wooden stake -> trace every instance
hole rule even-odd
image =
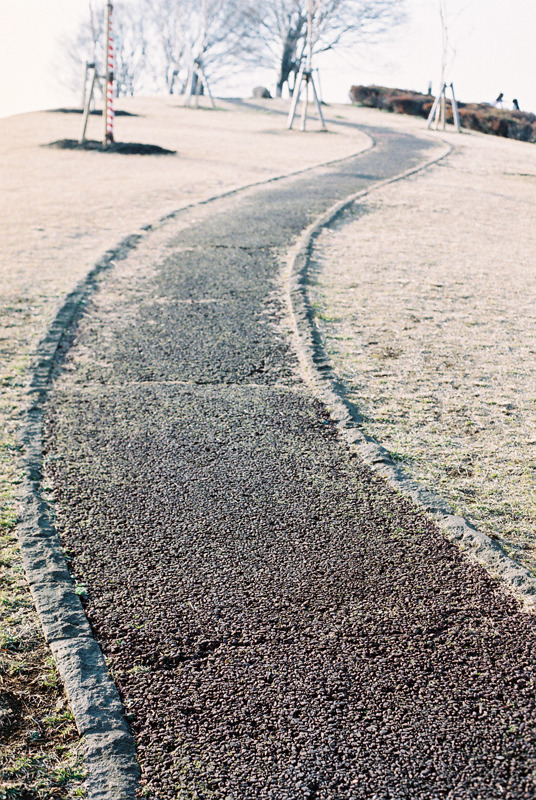
[[[211,102],[212,108],[215,109],[215,102],[210,89],[207,77],[201,64],[199,64],[197,68],[198,70],[198,76],[200,76],[204,87],[206,90]]]
[[[194,66],[193,61],[189,64],[187,80],[185,88],[184,99],[184,105],[189,105],[193,91],[194,79]]]
[[[322,90],[320,76],[320,72],[318,68],[316,68],[317,82],[318,87],[317,94],[318,102],[321,104],[323,101]]]
[[[309,82],[311,78],[312,58],[312,36],[313,14],[313,0],[308,0],[307,15],[307,54],[306,69],[302,76],[305,78],[305,98],[302,113],[301,128],[302,132],[306,130],[306,123],[309,98]]]
[[[292,128],[296,112],[297,105],[299,101],[301,91],[303,74],[304,70],[304,65],[302,64],[299,71],[297,78],[295,82],[292,100],[291,107],[289,114],[288,123],[288,129]]]
[[[83,123],[83,127],[82,134],[80,140],[80,144],[83,144],[85,140],[87,127],[91,104],[93,97],[96,80],[96,69],[95,65],[92,65],[91,70],[91,74],[90,89],[86,99],[84,110]]]
[[[441,109],[441,121],[442,129],[445,130],[446,126],[446,85],[444,85],[442,90]]]
[[[327,130],[325,123],[321,106],[321,101],[317,92],[314,80],[311,80],[312,88],[316,103],[319,116],[322,126],[322,130]]]
[[[439,94],[435,99],[429,114],[426,127],[430,128],[434,124],[436,130],[441,126],[444,131],[446,127],[446,97],[447,85],[443,84],[442,88]],[[452,104],[454,124],[458,132],[462,133],[457,101],[455,96],[453,84],[451,82],[450,87],[452,95]]]
[[[84,110],[86,105],[86,100],[87,86],[88,76],[89,62],[85,61],[83,73],[83,78],[81,100],[81,109]]]
[[[305,131],[308,110],[309,98],[309,84],[312,89],[322,127],[321,130],[326,130],[325,123],[317,90],[316,89],[312,67],[312,59],[313,47],[312,34],[314,10],[313,9],[313,0],[308,0],[307,25],[307,56],[305,64],[302,62],[294,87],[293,98],[287,124],[288,129],[292,129],[298,103],[300,98],[303,82],[305,82],[305,96],[300,127],[301,131]]]
[[[438,94],[435,99],[429,114],[427,122],[427,127],[430,128],[434,121],[436,116],[436,114],[440,100],[441,94]]]
[[[459,114],[458,106],[455,95],[453,83],[451,83],[450,86],[452,94],[452,102],[454,121],[456,127],[458,132],[461,133],[461,126]]]

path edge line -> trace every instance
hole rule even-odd
[[[401,181],[435,166],[454,152],[454,146],[440,138],[446,147],[443,153],[419,165],[358,192],[335,204],[310,225],[288,252],[282,267],[283,290],[291,327],[291,333],[302,376],[309,388],[328,410],[342,437],[372,471],[384,478],[395,491],[410,499],[430,516],[439,527],[446,539],[454,543],[467,559],[481,566],[508,592],[516,598],[525,612],[536,614],[536,577],[525,567],[513,559],[498,542],[476,528],[464,517],[456,514],[445,500],[413,479],[395,462],[387,449],[363,432],[358,425],[359,413],[355,406],[347,397],[343,383],[336,373],[324,349],[321,335],[315,324],[307,289],[307,277],[314,240],[322,230],[332,224],[341,214],[359,201],[385,186]]]

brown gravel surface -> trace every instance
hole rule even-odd
[[[534,339],[536,318],[536,230],[533,223],[536,198],[536,152],[533,145],[474,135],[446,134],[455,151],[433,169],[376,192],[318,238],[313,252],[317,277],[311,295],[327,355],[363,419],[363,430],[386,447],[414,478],[446,499],[457,512],[503,543],[508,553],[532,569],[536,569],[536,364]]]

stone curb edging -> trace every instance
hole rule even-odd
[[[35,607],[63,683],[78,732],[83,740],[87,773],[86,787],[90,800],[133,800],[139,779],[139,772],[133,740],[123,714],[122,704],[117,690],[108,672],[103,654],[93,635],[67,564],[43,485],[43,439],[44,409],[57,359],[66,333],[71,330],[97,285],[98,277],[134,249],[141,239],[140,233],[122,241],[114,251],[109,251],[66,298],[38,349],[20,440],[22,447],[21,465],[24,477],[19,497],[21,509],[16,531],[23,564]]]
[[[337,375],[324,349],[321,335],[315,323],[308,295],[307,284],[313,242],[322,229],[330,225],[346,210],[378,189],[428,169],[451,154],[453,147],[446,142],[446,149],[442,154],[393,178],[382,181],[335,204],[316,221],[308,227],[288,254],[282,272],[286,303],[291,321],[292,334],[303,377],[314,393],[328,409],[343,438],[372,470],[383,478],[399,493],[409,498],[431,516],[441,529],[445,537],[456,544],[466,557],[484,567],[492,577],[498,579],[507,590],[513,594],[527,612],[536,613],[536,577],[526,568],[511,558],[497,542],[471,525],[464,517],[456,515],[445,500],[418,484],[394,461],[386,449],[362,432],[359,427],[359,412],[347,397],[344,386]]]
[[[376,146],[372,138],[362,131],[369,145],[351,155],[236,188],[185,206],[160,218],[156,223],[145,226],[137,233],[127,237],[102,257],[64,300],[35,355],[36,363],[28,393],[28,405],[23,414],[23,424],[19,439],[22,446],[21,467],[24,476],[19,491],[20,510],[17,531],[18,544],[33,600],[63,683],[78,731],[85,744],[86,787],[89,800],[134,800],[140,774],[133,741],[118,692],[110,676],[101,650],[93,635],[67,564],[43,485],[43,436],[44,410],[55,369],[68,348],[65,338],[75,327],[89,300],[98,287],[102,275],[128,256],[151,232],[156,231],[186,212],[255,188],[354,158]]]

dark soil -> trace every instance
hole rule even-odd
[[[166,149],[156,145],[128,142],[114,142],[104,146],[102,142],[94,140],[85,140],[83,143],[78,140],[68,139],[61,139],[44,146],[56,149],[73,150],[94,151],[108,153],[115,153],[129,155],[176,155],[176,151]]]
[[[79,108],[58,108],[56,109],[49,109],[50,113],[75,114],[83,114],[83,109]],[[137,117],[141,116],[141,115],[125,111],[126,110],[114,110],[114,116],[119,117]],[[102,109],[94,109],[89,112],[91,116],[102,116]]]

